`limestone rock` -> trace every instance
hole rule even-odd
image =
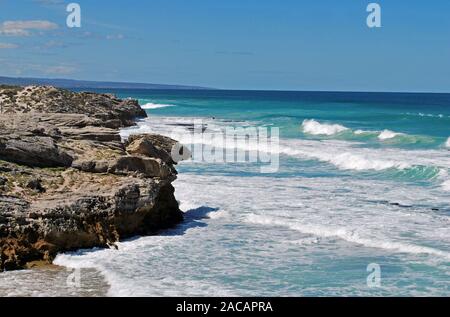
[[[135,117],[146,117],[145,112],[134,99],[121,100],[110,94],[76,93],[51,87],[2,87],[0,89],[1,110],[0,115],[0,271],[26,268],[28,263],[35,261],[52,261],[57,253],[81,248],[106,247],[121,239],[135,235],[153,234],[176,224],[184,219],[174,195],[174,188],[170,183],[176,179],[175,161],[171,159],[170,152],[176,141],[157,135],[131,137],[127,144],[122,143],[118,128],[133,125]]]
[[[41,167],[59,167],[57,166],[67,167],[71,165],[72,161],[72,157],[58,147],[54,139],[50,137],[42,136],[22,136],[13,134],[7,137],[0,136],[0,159],[6,160],[20,164]]]
[[[128,138],[126,149],[127,153],[131,154],[157,158],[168,164],[176,164],[180,161],[190,158],[191,154],[189,150],[174,140],[164,136],[153,134],[142,134],[138,135],[133,135]],[[173,153],[175,153],[177,157],[173,157]]]
[[[173,171],[169,166],[164,163],[159,159],[151,158],[147,158],[135,156],[121,156],[108,170],[109,173],[117,174],[140,173],[148,177],[155,177],[165,179],[169,177]]]

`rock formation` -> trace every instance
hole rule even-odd
[[[51,87],[14,87],[0,86],[0,271],[26,268],[34,261],[51,262],[57,253],[81,248],[106,247],[121,239],[135,235],[147,235],[172,226],[181,221],[183,217],[174,196],[174,189],[171,184],[177,177],[171,154],[175,141],[159,135],[145,135],[133,136],[125,143],[120,139],[119,128],[134,125],[134,118],[147,116],[134,99],[120,100],[110,94],[76,93]]]

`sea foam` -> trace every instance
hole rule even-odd
[[[333,124],[321,123],[313,119],[308,120],[304,120],[302,124],[302,131],[306,134],[314,135],[319,136],[329,136],[338,135],[343,132],[348,131],[352,132],[346,137],[351,137],[351,133],[354,136],[368,136],[372,135],[377,136],[378,140],[382,141],[387,140],[393,139],[399,136],[408,136],[410,142],[419,140],[422,138],[419,136],[409,136],[403,133],[396,132],[386,129],[382,131],[369,131],[358,129],[353,131],[350,129],[340,124]],[[344,138],[346,136],[339,136]]]
[[[400,133],[399,133],[388,130],[384,130],[379,134],[378,139],[383,140],[391,139],[404,134]]]
[[[450,260],[450,253],[444,251],[429,247],[408,243],[393,241],[373,240],[375,239],[363,237],[360,233],[344,228],[333,228],[320,225],[302,224],[266,216],[254,215],[249,215],[247,219],[251,223],[265,225],[286,227],[290,229],[298,231],[305,234],[328,238],[336,237],[349,242],[362,245],[371,248],[377,248],[402,253],[435,255],[445,259]]]
[[[55,264],[76,268],[94,267],[100,270],[111,287],[107,295],[114,296],[255,296],[259,294],[302,295],[301,285],[289,284],[290,274],[284,278],[274,274],[260,275],[266,268],[282,266],[288,263],[298,263],[321,268],[331,256],[336,259],[336,267],[349,262],[342,259],[354,256],[356,260],[370,255],[374,257],[398,254],[394,257],[406,262],[420,257],[427,263],[442,263],[442,259],[448,259],[448,236],[447,217],[420,207],[425,199],[433,206],[444,206],[449,198],[439,193],[430,196],[425,188],[413,188],[407,190],[396,183],[368,180],[327,177],[312,178],[306,177],[285,178],[214,175],[210,173],[196,174],[182,172],[174,185],[183,209],[204,206],[214,207],[219,211],[205,214],[206,218],[193,217],[192,221],[159,236],[146,237],[118,243],[118,250],[111,249],[58,255]],[[227,276],[252,278],[255,283],[252,288],[229,280]],[[300,270],[293,273],[307,279],[312,271]],[[274,290],[269,287],[286,281],[287,288]],[[412,206],[408,208],[390,205],[390,201]],[[316,287],[326,286],[329,280],[318,281]],[[344,269],[341,274],[346,274],[350,277],[356,273]],[[286,250],[281,259],[278,250]],[[416,275],[408,275],[407,279],[415,279]],[[228,214],[219,216],[223,210]]]
[[[450,168],[450,158],[447,151],[437,150],[413,150],[364,148],[360,146],[364,143],[335,140],[316,140],[288,139],[281,141],[276,149],[269,147],[265,144],[253,142],[236,142],[236,147],[249,151],[265,152],[285,155],[305,160],[316,160],[332,164],[339,169],[360,171],[369,170],[381,171],[390,169],[403,170],[417,167],[418,170],[425,168]],[[224,144],[216,144],[215,139],[196,135],[195,139],[186,129],[185,125],[191,124],[193,119],[174,117],[172,118],[160,118],[158,122],[147,119],[139,121],[138,125],[121,131],[121,135],[125,138],[131,134],[149,133],[156,132],[176,139],[185,145],[200,144],[223,148]],[[219,120],[205,120],[204,123],[208,128],[205,135],[219,131],[228,124]]]
[[[445,147],[450,148],[450,137],[449,137],[446,142],[445,145]]]
[[[347,130],[350,130],[346,127],[338,124],[328,124],[320,123],[317,121],[313,119],[309,120],[304,120],[302,124],[302,129],[304,133],[314,135],[327,135],[329,136],[337,134]]]
[[[445,181],[442,185],[443,190],[446,191],[450,191],[450,180],[446,180],[448,181]]]
[[[450,116],[447,116],[443,114],[439,114],[421,113],[406,113],[406,115],[415,116],[425,117],[436,118],[446,118],[446,117],[450,118]]]
[[[147,110],[163,108],[169,107],[173,107],[176,105],[166,104],[148,103],[147,103],[143,105],[142,104],[141,108]]]

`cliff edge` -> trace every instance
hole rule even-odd
[[[175,162],[171,159],[171,150],[177,143],[172,139],[157,135],[139,135],[130,137],[126,142],[122,142],[118,129],[134,125],[135,118],[147,116],[136,100],[121,100],[110,94],[76,93],[52,87],[38,86],[20,87],[0,86],[0,271],[28,268],[35,261],[51,262],[58,252],[87,248],[110,246],[121,239],[136,235],[148,235],[170,227],[182,221],[183,217],[174,195],[174,189],[171,184],[176,178]]]

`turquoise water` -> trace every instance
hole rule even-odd
[[[402,94],[376,94],[206,91],[114,91],[121,97],[137,98],[150,116],[137,126],[123,131],[124,138],[133,133],[152,132],[170,135],[178,133],[184,142],[194,119],[201,120],[207,129],[205,133],[216,133],[230,126],[279,127],[281,136],[279,148],[280,167],[275,173],[261,174],[261,163],[211,163],[192,160],[181,163],[178,167],[180,174],[175,184],[177,198],[186,214],[186,221],[179,227],[154,237],[143,237],[120,243],[119,250],[99,250],[60,255],[55,263],[73,267],[94,268],[102,272],[110,285],[109,294],[123,296],[134,295],[155,296],[162,295],[326,296],[379,295],[396,296],[427,295],[448,296],[450,292],[449,266],[450,262],[450,95]],[[368,264],[378,264],[381,271],[380,285],[367,284]]]

